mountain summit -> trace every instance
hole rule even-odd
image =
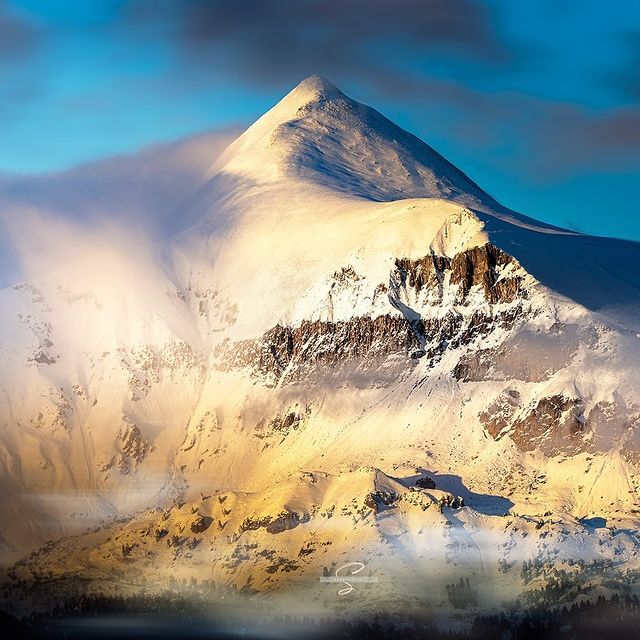
[[[291,104],[296,103],[298,109],[316,100],[328,101],[338,99],[344,99],[349,100],[336,86],[327,79],[321,76],[315,75],[311,75],[300,82],[280,103],[281,104],[286,102]]]
[[[348,97],[327,80],[318,76],[311,76],[304,80],[241,136],[216,164],[216,170],[246,175],[261,180],[284,176],[295,177],[355,196],[378,201],[388,201],[403,198],[433,197],[454,200],[489,199],[470,179],[430,147],[383,116],[379,112]]]

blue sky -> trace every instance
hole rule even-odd
[[[575,0],[484,0],[89,0],[0,0],[0,172],[50,172],[205,130],[223,129],[250,123],[306,75],[322,73],[350,95],[373,106],[435,147],[505,205],[537,218],[587,232],[640,240],[640,2]]]

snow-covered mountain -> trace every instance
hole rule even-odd
[[[123,571],[160,578],[178,575],[214,580],[259,591],[272,590],[294,580],[309,586],[325,568],[353,560],[412,577],[396,595],[405,599],[427,562],[444,585],[459,568],[485,585],[480,601],[510,596],[539,584],[520,575],[521,561],[536,558],[540,576],[556,562],[621,560],[624,570],[638,570],[638,490],[640,486],[640,246],[636,243],[586,236],[540,223],[504,208],[430,147],[319,77],[305,80],[234,142],[214,164],[182,215],[181,231],[162,248],[138,246],[125,237],[86,252],[80,247],[54,270],[0,292],[0,412],[1,542],[8,562],[51,539],[31,560],[57,574],[78,573],[117,581]]]

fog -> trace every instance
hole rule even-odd
[[[104,258],[105,250],[136,252],[160,244],[190,223],[185,213],[199,189],[209,178],[208,171],[219,155],[236,136],[236,131],[223,130],[199,134],[176,142],[150,147],[133,154],[104,159],[56,173],[28,175],[0,175],[0,289],[43,273],[83,254]]]

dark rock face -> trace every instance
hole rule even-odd
[[[520,407],[520,393],[514,390],[507,390],[492,402],[487,409],[480,414],[479,418],[492,438],[496,440],[500,439],[500,434],[509,428],[513,422],[515,415]]]
[[[296,411],[289,411],[282,415],[278,414],[270,420],[263,419],[258,422],[256,426],[256,437],[263,439],[275,436],[279,438],[288,436],[292,432],[297,431],[303,427],[306,419],[311,411],[309,405],[302,414]]]
[[[119,471],[124,475],[128,474],[134,465],[139,464],[144,460],[149,450],[149,444],[137,425],[133,424],[127,424],[125,429],[120,431],[117,438],[120,444],[121,454],[119,457],[118,466]]]
[[[364,501],[364,505],[377,513],[384,509],[385,506],[389,506],[396,502],[399,498],[398,494],[394,492],[389,492],[378,490],[368,493]]]
[[[515,420],[508,432],[511,438],[521,451],[529,451],[540,449],[544,454],[553,455],[559,453],[574,453],[582,449],[585,425],[584,410],[584,401],[579,398],[569,398],[562,395],[554,395],[540,399],[535,407]],[[508,416],[491,422],[490,411],[483,415],[488,432],[496,439],[501,438],[500,434],[508,423]]]
[[[300,524],[306,522],[310,519],[307,513],[301,515],[295,512],[284,511],[280,514],[265,526],[268,533],[275,534],[297,527]]]
[[[286,510],[275,516],[266,516],[256,519],[248,518],[243,521],[240,528],[240,532],[265,528],[268,533],[277,534],[287,530],[292,529],[303,523],[310,521],[310,515],[305,513],[301,514]]]
[[[436,489],[436,484],[434,480],[426,476],[418,479],[415,484],[418,487],[426,489]]]
[[[265,527],[271,522],[271,516],[266,516],[262,518],[253,518],[249,517],[244,520],[240,526],[240,532],[255,530]]]
[[[274,366],[282,371],[292,359],[302,357],[307,361],[321,361],[331,366],[337,366],[347,359],[356,359],[364,357],[386,356],[392,353],[407,353],[418,345],[415,335],[404,318],[385,315],[375,318],[361,317],[345,322],[304,322],[296,328],[277,326],[265,335],[263,339],[268,345],[268,353],[262,353],[259,363],[259,369],[273,370]]]
[[[51,356],[40,350],[34,357],[33,359],[36,363],[48,365],[55,364],[57,360],[56,356]]]
[[[389,301],[401,315],[384,314],[376,317],[360,316],[341,321],[304,321],[296,326],[277,325],[257,339],[222,344],[215,353],[220,369],[248,368],[272,385],[283,379],[287,382],[308,381],[327,375],[338,376],[343,372],[348,376],[365,370],[382,381],[391,381],[421,358],[434,363],[448,349],[455,349],[491,332],[497,327],[511,327],[524,313],[523,304],[514,301],[526,298],[522,271],[513,258],[492,244],[463,251],[452,258],[430,254],[417,260],[397,259],[389,281]],[[428,304],[443,305],[444,291],[453,286],[455,305],[444,314],[422,317],[418,310],[410,308],[399,300],[411,288],[416,294],[428,289]],[[487,303],[472,313],[463,311],[458,305],[464,306],[473,287],[481,292]],[[350,267],[334,274],[334,280],[344,282],[361,279]],[[511,265],[514,273],[505,276],[501,270]],[[462,368],[456,375],[460,380],[466,377]]]
[[[537,449],[550,456],[560,454],[571,455],[581,452],[598,453],[619,446],[624,457],[631,460],[637,452],[640,435],[640,414],[637,408],[627,407],[621,400],[610,402],[601,400],[586,411],[584,398],[570,398],[559,394],[542,398],[532,409],[522,405],[519,393],[514,390],[507,390],[495,399],[479,417],[489,435],[496,440],[509,436],[522,451],[530,451]]]
[[[396,260],[395,265],[400,278],[400,284],[404,287],[408,286],[414,288],[418,294],[425,287],[435,291],[439,302],[442,302],[444,275],[446,271],[450,269],[451,261],[448,257],[431,254],[416,260],[404,258]]]
[[[293,412],[289,412],[285,417],[278,416],[272,421],[270,425],[274,430],[279,431],[288,432],[292,429],[296,430],[305,417]]]
[[[207,530],[213,521],[213,520],[210,516],[197,515],[195,519],[191,522],[190,526],[192,533],[201,533]]]
[[[315,375],[324,370],[337,371],[349,363],[357,363],[366,359],[368,368],[376,369],[390,355],[400,355],[407,364],[411,363],[410,353],[420,348],[420,342],[409,322],[402,316],[383,315],[375,318],[359,317],[340,322],[318,321],[304,321],[297,327],[277,325],[263,335],[261,339],[244,341],[221,348],[217,356],[230,368],[249,366],[262,375],[277,379],[287,374],[287,380],[292,381]]]
[[[439,511],[442,512],[444,507],[447,507],[452,509],[456,509],[464,507],[464,500],[462,497],[451,494],[446,494],[438,499],[437,503]]]
[[[516,306],[496,315],[479,311],[467,317],[453,310],[442,317],[411,320],[401,316],[384,315],[372,318],[366,316],[340,322],[318,321],[305,321],[296,327],[278,325],[263,335],[261,339],[223,345],[216,353],[222,369],[249,367],[257,374],[277,380],[285,376],[287,382],[312,379],[323,373],[337,374],[348,366],[375,373],[389,357],[396,356],[398,369],[411,368],[418,359],[425,357],[434,362],[448,349],[455,349],[468,344],[480,336],[487,335],[498,326],[511,326],[523,312],[522,307]],[[463,363],[454,373],[458,379],[465,379],[465,369]]]
[[[471,289],[476,286],[480,287],[486,300],[492,304],[513,302],[517,297],[527,297],[521,273],[501,277],[501,271],[510,265],[517,266],[515,259],[491,243],[459,252],[452,258],[431,254],[416,260],[411,260],[404,258],[395,260],[401,286],[412,287],[418,294],[424,287],[436,292],[435,301],[442,302],[444,286],[448,285],[458,287],[456,302],[460,304],[465,302]]]
[[[513,426],[511,437],[521,450],[528,451],[539,448],[544,452],[550,454],[558,452],[573,453],[580,448],[584,426],[584,418],[583,414],[584,402],[578,398],[570,398],[560,395],[554,395],[540,400],[535,408],[525,416],[518,419]]]
[[[499,269],[515,264],[515,260],[509,255],[491,243],[487,244],[469,249],[456,255],[451,262],[451,284],[460,284],[459,295],[460,302],[464,302],[472,287],[478,285],[483,290],[485,298],[492,304],[503,302],[509,303],[523,293],[521,276],[511,276],[499,279]]]
[[[141,462],[146,455],[147,451],[147,443],[137,425],[133,424],[128,425],[121,437],[121,445],[123,453],[131,457],[137,462]]]

